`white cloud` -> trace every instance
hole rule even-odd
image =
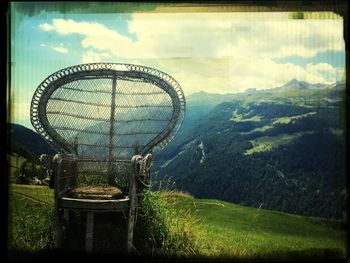
[[[62,46],[52,46],[51,48],[56,51],[60,53],[67,53],[68,51],[69,50]]]
[[[306,76],[305,80],[311,83],[315,83],[319,82],[328,83],[330,84],[335,82],[337,80],[341,79],[343,73],[343,69],[339,68],[336,68],[331,65],[327,63],[321,63],[315,64],[311,63],[306,66],[306,70],[308,73],[307,78]]]
[[[54,19],[51,24],[44,23],[38,26],[44,31],[54,31],[63,36],[71,34],[77,34],[82,36],[81,45],[81,56],[84,63],[105,60],[113,61],[134,62],[159,68],[173,76],[178,80],[187,94],[201,90],[224,93],[243,91],[247,88],[271,88],[281,85],[294,78],[314,83],[322,82],[327,83],[335,81],[342,70],[325,63],[309,64],[305,68],[291,63],[275,63],[272,58],[283,58],[291,56],[312,57],[321,52],[330,51],[344,51],[343,30],[342,20],[287,20],[287,13],[261,13],[249,14],[228,12],[226,13],[136,13],[131,15],[131,19],[128,24],[130,33],[135,34],[138,40],[134,41],[117,31],[109,28],[102,24],[93,22],[80,22],[70,19]]]
[[[68,20],[62,19],[53,19],[52,26],[56,32],[62,35],[75,34],[83,35],[84,37],[81,42],[82,48],[93,48],[101,52],[110,52],[117,56],[127,56],[135,52],[138,54],[141,52],[137,52],[135,45],[132,40],[122,35],[116,31],[109,29],[103,25],[98,23],[81,22],[77,22],[73,20],[69,19]],[[38,27],[42,28],[44,24]]]
[[[333,67],[328,63],[308,64],[305,68],[291,63],[279,63],[267,58],[257,58],[253,61],[248,58],[242,58],[234,60],[227,58],[219,58],[215,59],[207,58],[180,58],[178,59],[160,59],[136,60],[131,62],[138,64],[143,64],[163,70],[173,76],[179,83],[182,87],[186,95],[203,90],[204,91],[214,93],[225,93],[242,92],[248,88],[266,89],[280,86],[294,78],[312,83],[332,83],[341,77],[342,69]],[[319,73],[323,70],[327,70],[327,75]]]
[[[344,50],[343,31],[342,20],[290,20],[281,18],[277,20],[273,19],[273,14],[257,13],[254,21],[249,14],[245,20],[243,13],[238,14],[239,20],[236,13],[197,13],[193,14],[175,13],[164,13],[158,14],[134,13],[129,24],[130,31],[137,35],[141,41],[156,49],[159,57],[214,57],[228,56],[232,57],[241,56],[254,56],[283,57],[295,55],[310,57],[327,50]]]
[[[84,22],[78,22],[71,19],[53,19],[52,25],[46,23],[38,26],[45,31],[50,31],[54,30],[61,35],[79,34],[84,37],[81,43],[84,48],[94,48],[102,52],[111,52],[114,56],[129,58],[158,58],[181,57],[191,57],[254,56],[283,57],[295,55],[306,57],[311,57],[320,52],[331,50],[344,50],[342,20],[272,20],[265,16],[265,20],[248,20],[237,20],[234,13],[196,13],[192,14],[180,13],[159,13],[155,14],[143,13],[134,13],[129,23],[129,31],[137,36],[138,40],[134,41],[118,32],[98,23]],[[240,14],[241,19],[245,18]]]
[[[55,29],[55,27],[51,25],[47,24],[49,23],[43,23],[45,24],[40,24],[39,27],[41,29],[44,31],[51,31]]]

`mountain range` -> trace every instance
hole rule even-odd
[[[345,212],[345,199],[346,193],[345,170],[345,83],[340,82],[332,85],[314,84],[293,80],[285,85],[274,89],[262,90],[250,89],[246,92],[235,94],[212,94],[201,92],[190,95],[187,100],[188,118],[175,140],[165,149],[156,155],[153,178],[155,188],[167,183],[182,191],[186,191],[200,198],[216,198],[244,205],[259,207],[299,214],[335,218],[341,218]]]

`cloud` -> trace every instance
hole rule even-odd
[[[311,63],[306,66],[306,70],[308,74],[305,80],[312,83],[322,82],[325,83],[333,83],[337,80],[341,79],[343,74],[344,69],[340,68],[333,67],[333,66],[327,63],[319,63],[317,64]]]
[[[63,43],[58,44],[60,45],[51,45],[48,47],[55,51],[61,53],[68,53],[68,49],[64,47]],[[40,44],[41,47],[45,48],[48,46],[45,44]]]
[[[101,52],[110,52],[117,56],[127,56],[133,53],[140,54],[140,52],[136,50],[135,44],[133,44],[133,41],[126,37],[116,31],[109,29],[103,25],[98,23],[82,22],[77,22],[73,20],[69,19],[68,20],[62,19],[53,19],[52,25],[46,26],[46,24],[39,25],[39,28],[50,28],[50,30],[54,30],[61,35],[76,34],[82,35],[84,37],[81,42],[82,48],[93,48]]]
[[[110,52],[117,57],[136,58],[201,57],[221,57],[252,56],[283,57],[294,56],[311,57],[328,50],[344,50],[342,20],[274,20],[268,19],[262,20],[237,20],[234,13],[202,13],[189,14],[183,13],[159,13],[155,14],[141,13],[134,13],[129,23],[129,31],[137,36],[137,41],[133,41],[119,32],[108,28],[102,24],[93,22],[80,22],[70,19],[53,19],[52,25],[45,23],[38,26],[45,31],[55,31],[61,35],[78,34],[84,36],[81,45],[85,48],[93,48],[102,52]]]
[[[294,78],[314,83],[330,83],[338,79],[343,70],[326,63],[310,64],[304,67],[289,63],[276,63],[273,58],[288,58],[289,56],[312,57],[321,52],[332,51],[344,51],[343,30],[343,20],[287,20],[288,13],[226,13],[132,13],[128,26],[128,31],[136,36],[136,40],[132,40],[120,32],[111,29],[100,23],[84,21],[80,22],[70,19],[53,19],[51,24],[44,23],[38,26],[44,31],[53,31],[63,36],[74,34],[82,36],[81,45],[81,58],[84,63],[104,60],[129,62],[152,66],[160,69],[175,77],[180,83],[187,94],[201,90],[224,93],[243,91],[248,88],[270,88],[282,85]]]
[[[273,14],[257,13],[254,20],[250,14],[245,18],[244,14],[226,13],[193,13],[189,14],[179,13],[164,13],[158,14],[134,13],[129,24],[129,30],[145,43],[157,50],[159,57],[227,57],[248,56],[255,57],[259,56],[274,57],[300,56],[305,57],[311,57],[320,52],[331,50],[344,50],[343,31],[342,20],[291,20],[281,17],[277,20],[273,19]]]
[[[69,50],[62,46],[52,46],[51,48],[56,51],[60,53],[67,53],[68,51]]]
[[[278,63],[271,59],[265,58],[258,58],[253,61],[248,58],[242,58],[235,60],[228,58],[218,58],[214,59],[208,58],[180,58],[176,59],[160,59],[138,60],[132,61],[133,63],[146,65],[157,68],[173,76],[179,83],[183,89],[186,95],[203,90],[212,93],[227,93],[242,92],[249,88],[266,89],[281,86],[294,78],[312,83],[326,83],[330,84],[341,78],[342,73],[342,69],[334,67],[327,63],[309,64],[305,67],[289,63]],[[321,72],[327,70],[327,75]]]
[[[47,24],[49,23],[43,23],[45,24],[40,24],[39,27],[41,29],[44,31],[51,31],[55,29],[55,27],[51,25]]]

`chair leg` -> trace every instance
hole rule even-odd
[[[133,246],[133,234],[134,230],[135,216],[135,207],[130,207],[129,212],[128,220],[127,237],[127,251],[128,253],[132,252]]]
[[[94,213],[92,212],[87,212],[87,217],[86,232],[85,249],[86,253],[91,253],[93,248],[93,239],[94,221]]]
[[[54,231],[55,243],[55,248],[59,249],[62,248],[63,242],[63,213],[62,209],[61,209],[56,206],[55,209],[55,227]]]
[[[64,209],[63,215],[64,221],[68,222],[69,221],[70,211],[68,209]]]

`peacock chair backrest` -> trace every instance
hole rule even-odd
[[[78,161],[78,175],[77,182],[82,185],[97,184],[111,184],[115,183],[121,187],[125,186],[127,178],[127,164],[135,154],[145,155],[155,148],[161,149],[169,143],[178,131],[183,121],[185,112],[185,99],[181,87],[172,77],[161,71],[147,67],[129,64],[101,63],[92,63],[72,66],[53,73],[40,84],[33,95],[30,112],[32,124],[38,133],[42,135],[55,150],[64,154],[74,154]]]

